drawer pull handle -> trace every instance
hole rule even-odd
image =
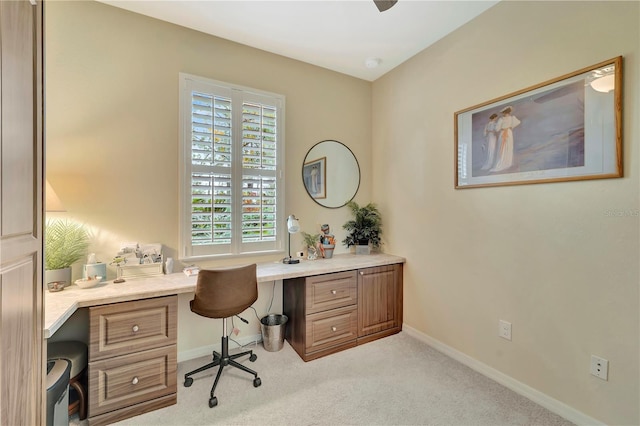
[[[365,275],[363,274],[365,273],[361,271],[359,272],[361,276]]]
[[[136,385],[139,381],[140,380],[136,377],[134,377],[131,383],[134,385]]]
[[[132,331],[135,333],[139,331],[139,327],[138,325],[134,325],[132,328]]]
[[[333,332],[337,331],[337,327],[333,326],[332,325],[331,329]]]
[[[337,293],[337,291],[335,290],[331,290],[331,294],[336,295]]]

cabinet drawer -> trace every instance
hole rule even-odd
[[[173,344],[176,344],[177,320],[177,296],[162,297],[95,307],[90,308],[90,336],[89,361],[93,361]]]
[[[325,312],[308,315],[306,318],[306,343],[305,348],[306,352],[313,352],[353,341],[357,338],[357,306],[350,306]]]
[[[357,271],[349,271],[310,277],[306,279],[306,313],[308,314],[320,312],[345,306],[353,305],[357,303]]]
[[[114,358],[89,363],[89,416],[94,416],[163,396],[177,393],[177,352],[176,345],[169,346]]]

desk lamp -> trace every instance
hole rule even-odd
[[[283,259],[283,263],[288,264],[296,264],[300,262],[299,259],[292,259],[290,250],[291,238],[291,234],[297,233],[300,229],[298,219],[294,215],[290,215],[287,220],[288,240],[288,253],[289,253],[288,257]]]

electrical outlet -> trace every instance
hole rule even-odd
[[[499,320],[499,327],[498,336],[510,341],[512,340],[511,334],[512,328],[512,324],[509,322],[503,320]]]
[[[591,374],[597,377],[606,381],[608,380],[608,360],[591,354],[591,366],[590,370]]]

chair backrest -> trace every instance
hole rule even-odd
[[[256,272],[256,264],[246,266],[226,269],[206,270],[199,270],[194,299],[190,302],[191,310],[199,315],[211,318],[225,318],[239,314],[253,304],[257,299],[258,294]]]

